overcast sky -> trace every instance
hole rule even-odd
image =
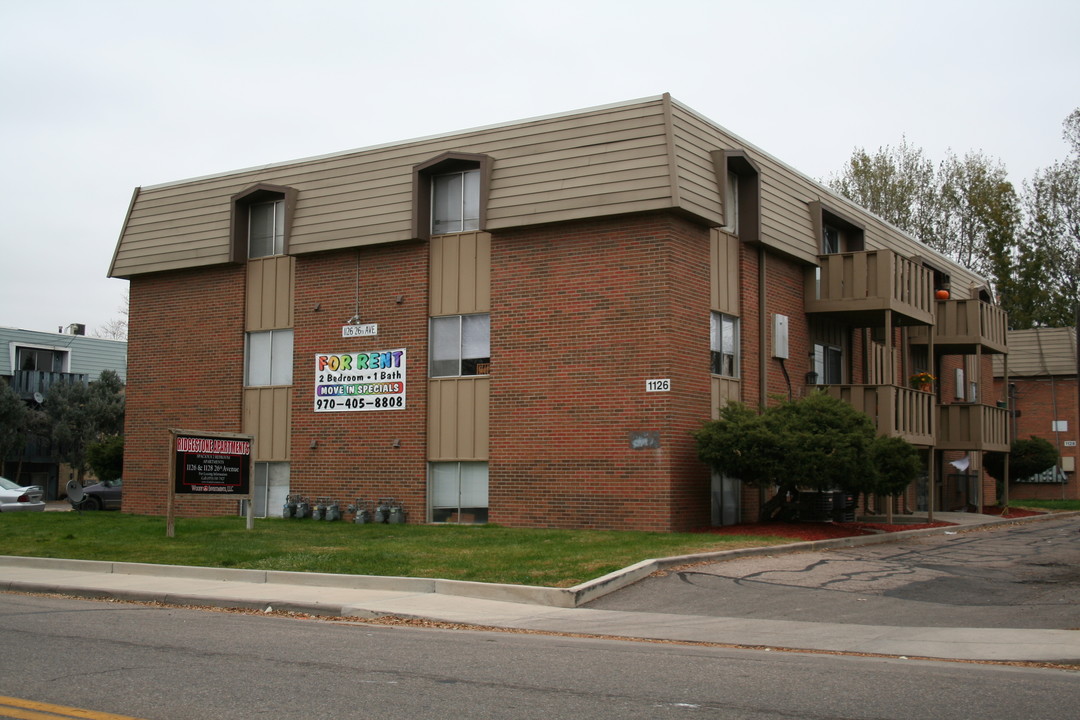
[[[933,159],[977,149],[1004,162],[1015,185],[1066,154],[1060,123],[1080,102],[1080,3],[1070,0],[893,0],[737,0],[550,0],[541,3],[447,0],[173,0],[0,0],[0,268],[0,325],[52,332],[71,323],[86,323],[90,334],[120,313],[127,282],[105,277],[134,187],[653,96],[664,92],[811,177],[823,179],[838,171],[857,146],[871,150],[907,139]]]

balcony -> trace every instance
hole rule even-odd
[[[935,320],[933,339],[936,352],[942,354],[973,354],[979,347],[983,352],[1007,354],[1007,314],[1002,308],[977,299],[963,300],[935,300]],[[911,330],[909,335],[911,344],[925,346],[928,342],[929,332],[927,328],[918,327]]]
[[[950,404],[938,406],[938,435],[937,448],[942,450],[989,451],[998,451],[1007,452],[1009,448],[1009,414],[1006,409],[982,404]]]
[[[818,256],[819,265],[809,269],[805,276],[804,287],[804,305],[807,313],[832,313],[857,326],[867,327],[881,324],[886,311],[894,311],[894,325],[932,325],[934,320],[932,271],[918,263],[899,256],[890,250],[884,249],[824,255]]]
[[[88,375],[72,373],[16,370],[12,377],[11,386],[24,400],[33,398],[36,392],[44,396],[48,394],[49,389],[55,385],[65,383],[80,383],[84,385],[88,383]]]
[[[871,418],[879,435],[897,436],[914,445],[929,447],[935,445],[934,418],[935,395],[929,393],[893,385],[827,385],[818,388],[830,395],[842,400]]]

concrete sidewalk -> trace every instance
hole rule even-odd
[[[371,618],[389,615],[450,623],[547,632],[644,639],[965,660],[1016,661],[1080,664],[1080,631],[1060,630],[901,627],[709,617],[590,609],[579,606],[661,569],[719,559],[886,542],[914,536],[957,531],[951,527],[650,560],[571,589],[545,588],[441,580],[226,569],[0,556],[0,590],[220,607],[303,612],[317,615]],[[957,520],[968,526],[1018,522],[971,515]]]

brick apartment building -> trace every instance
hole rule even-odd
[[[1015,408],[1011,437],[1018,438],[1040,437],[1050,442],[1058,450],[1060,461],[1057,467],[1039,475],[1009,484],[1009,500],[1036,499],[1080,499],[1080,482],[1077,477],[1078,445],[1080,438],[1080,385],[1078,381],[1078,349],[1076,327],[1068,328],[1038,328],[1009,331],[1008,380],[1011,407]],[[994,364],[996,391],[1004,395],[1003,378],[1006,367],[997,360]]]
[[[1006,351],[1005,314],[991,303],[985,281],[665,95],[660,97],[136,189],[109,273],[130,280],[125,511],[163,513],[167,494],[170,428],[253,434],[258,514],[279,515],[287,493],[349,502],[392,497],[404,505],[409,522],[491,522],[516,526],[676,530],[755,519],[760,496],[710,472],[697,458],[691,433],[731,399],[757,405],[823,388],[871,415],[880,432],[903,436],[923,451],[935,495],[922,483],[897,505],[900,511],[939,503],[944,469],[952,459],[1008,447],[1007,413],[993,396],[990,355]],[[908,384],[916,371],[953,375],[964,372],[963,395]],[[217,512],[211,506],[179,503],[179,513]]]

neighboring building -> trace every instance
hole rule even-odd
[[[170,428],[254,434],[259,514],[279,515],[287,494],[373,503],[391,497],[404,505],[410,522],[490,522],[520,526],[678,530],[755,518],[760,496],[710,472],[698,459],[691,434],[731,399],[757,405],[822,387],[871,415],[880,432],[903,436],[921,449],[936,482],[950,460],[1008,447],[1006,413],[992,396],[989,354],[1005,352],[1006,317],[990,300],[984,280],[666,96],[136,189],[109,274],[130,280],[125,511],[156,514],[166,511]],[[952,372],[966,372],[957,390],[940,385],[928,393],[908,386],[915,371]],[[218,508],[178,499],[177,513],[235,512],[235,506]],[[901,511],[928,504],[925,482],[896,507]]]
[[[1077,478],[1078,442],[1080,438],[1080,386],[1078,382],[1078,349],[1076,327],[1066,328],[1038,328],[1008,331],[1009,349],[1007,369],[1001,361],[994,362],[995,382],[999,393],[1003,393],[1003,375],[1007,372],[1012,406],[1015,410],[1012,422],[1012,438],[1040,437],[1052,443],[1059,451],[1060,461],[1056,468],[1019,482],[1010,483],[1009,500],[1036,499],[1080,499],[1080,482]]]
[[[84,384],[97,380],[103,370],[113,370],[124,380],[127,373],[127,343],[85,336],[85,325],[73,324],[55,333],[0,327],[0,378],[11,386],[28,405],[35,406],[42,402],[52,386],[61,383],[77,382]],[[29,440],[22,451],[0,459],[0,474],[26,485],[37,484],[46,489],[46,499],[56,499],[67,478],[60,482],[61,466],[54,445],[44,438]]]

